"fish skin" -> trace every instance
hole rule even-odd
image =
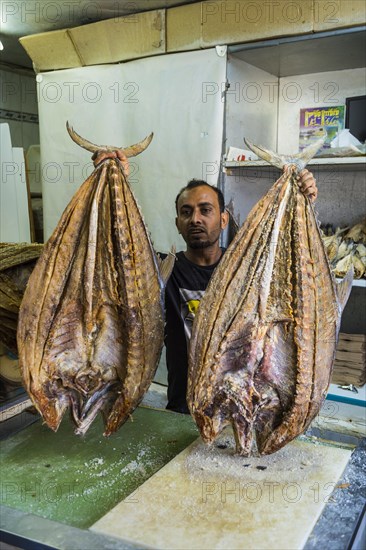
[[[35,405],[50,428],[56,431],[67,408],[71,409],[77,434],[84,434],[100,410],[105,419],[105,436],[113,433],[127,420],[144,395],[154,376],[163,344],[164,323],[163,300],[165,282],[159,273],[158,262],[141,214],[118,159],[106,159],[99,165],[76,193],[65,210],[53,234],[48,241],[29,279],[20,310],[17,336],[20,365],[25,386]],[[175,259],[171,254],[168,258],[172,268]]]
[[[205,442],[211,443],[226,425],[232,424],[238,453],[247,456],[253,452],[268,454],[275,452],[305,430],[321,407],[330,381],[342,309],[337,293],[337,285],[332,274],[312,205],[299,190],[294,166],[286,165],[282,176],[252,210],[215,270],[194,321],[190,346],[187,403]],[[349,294],[352,281],[351,276],[344,291],[343,307]]]

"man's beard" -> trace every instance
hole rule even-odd
[[[189,245],[191,249],[203,249],[208,247],[214,244],[207,240],[206,241],[202,241],[196,240],[198,241],[189,242]]]
[[[219,234],[216,239],[215,237],[212,241],[207,238],[206,240],[195,239],[191,239],[191,237],[188,241],[188,244],[192,250],[193,249],[198,250],[207,248],[215,244],[219,239]]]

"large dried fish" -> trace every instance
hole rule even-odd
[[[161,271],[142,217],[119,160],[109,158],[100,163],[74,196],[64,212],[53,234],[48,241],[30,279],[21,305],[17,337],[20,363],[25,385],[35,405],[53,431],[57,429],[66,409],[70,406],[79,435],[85,433],[98,412],[102,411],[106,423],[105,435],[111,434],[126,420],[142,398],[153,378],[163,345],[163,300],[164,286],[175,259],[169,254]],[[69,134],[76,143],[90,151],[112,151],[118,148],[106,146],[99,147],[83,139],[68,126]],[[152,140],[152,135],[140,143],[122,150],[128,158],[143,151]]]
[[[189,359],[188,405],[205,441],[211,443],[226,425],[232,424],[239,453],[245,455],[255,452],[255,443],[260,454],[269,454],[279,449],[305,430],[318,411],[325,397],[330,380],[342,310],[348,297],[352,283],[352,270],[338,286],[332,274],[311,203],[300,191],[295,176],[315,153],[320,142],[295,156],[286,158],[248,144],[258,156],[285,170],[283,175],[253,209],[226,252],[211,280],[194,321]]]

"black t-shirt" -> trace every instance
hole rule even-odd
[[[211,266],[199,266],[189,261],[182,252],[177,252],[173,271],[167,284],[165,296],[166,318],[165,332],[166,360],[168,372],[168,403],[167,408],[178,412],[189,413],[186,400],[188,368],[188,347],[194,316],[214,270],[220,260]]]

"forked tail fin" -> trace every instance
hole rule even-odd
[[[259,157],[282,170],[285,165],[295,165],[298,171],[300,173],[323,145],[326,139],[325,137],[318,140],[313,144],[310,145],[301,152],[293,155],[283,155],[272,151],[261,146],[258,146],[253,144],[244,137],[244,141],[247,147],[251,150]]]
[[[97,145],[83,138],[76,132],[72,129],[67,120],[66,124],[67,130],[72,140],[76,143],[81,147],[93,153],[100,151],[111,152],[118,150],[122,150],[126,157],[132,157],[136,156],[142,152],[147,148],[151,141],[153,137],[153,133],[152,133],[140,142],[136,144],[126,147],[121,147],[105,145]]]

